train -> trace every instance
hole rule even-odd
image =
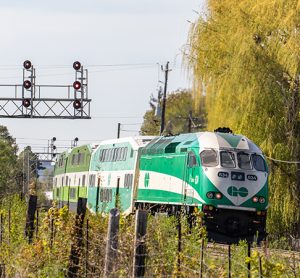
[[[67,205],[70,210],[76,210],[77,202],[79,197],[87,199],[87,208],[94,213],[107,213],[111,209],[118,206],[125,215],[133,213],[138,208],[147,209],[153,213],[158,212],[173,214],[183,211],[190,216],[200,211],[202,216],[202,222],[205,226],[209,240],[226,243],[236,243],[241,240],[261,242],[266,236],[266,222],[268,203],[268,167],[262,152],[259,147],[246,137],[226,132],[205,132],[181,134],[174,136],[142,136],[105,140],[95,144],[86,144],[63,152],[57,159],[54,167],[53,190],[53,198],[59,207]]]

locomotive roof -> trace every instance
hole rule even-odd
[[[164,137],[162,136],[154,138],[144,149],[143,153],[146,154],[151,149],[150,153],[154,154],[155,153],[169,152],[168,148],[175,151],[175,148],[178,149],[190,147],[199,147],[201,150],[206,149],[228,149],[243,150],[248,151],[252,153],[262,153],[260,149],[250,140],[246,137],[242,135],[238,135],[226,133],[214,132],[200,132],[196,133],[182,134],[176,136]]]
[[[243,150],[248,151],[252,153],[262,153],[260,149],[250,140],[246,137],[242,135],[237,135],[228,133],[214,132],[199,132],[201,133],[197,133],[199,144],[201,149],[209,148],[224,149],[232,149]]]

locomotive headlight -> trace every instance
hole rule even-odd
[[[254,196],[252,199],[253,202],[256,203],[257,203],[259,199],[258,198],[257,196]]]
[[[207,198],[212,199],[214,198],[214,193],[212,192],[207,192],[206,194]]]
[[[218,193],[215,194],[215,198],[217,199],[221,199],[222,198],[222,194],[218,192]]]
[[[263,204],[264,202],[265,204],[265,198],[263,197],[259,197],[259,203]]]

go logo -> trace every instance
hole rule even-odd
[[[149,173],[146,173],[145,175],[144,182],[144,186],[147,187],[149,186],[149,182],[150,178]]]
[[[244,187],[239,188],[239,189],[234,186],[232,186],[228,188],[227,192],[230,196],[237,197],[237,196],[246,197],[248,194],[248,189]]]

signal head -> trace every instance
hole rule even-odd
[[[22,104],[24,107],[28,108],[31,104],[31,103],[30,99],[23,99]]]
[[[73,88],[76,90],[79,90],[81,87],[81,83],[79,81],[75,81],[73,84]]]
[[[79,61],[75,61],[73,64],[74,71],[75,70],[77,71],[80,70],[81,66],[81,63]]]
[[[56,137],[54,137],[53,136],[52,141],[56,141]]]
[[[23,64],[23,67],[27,70],[31,68],[32,66],[32,65],[31,61],[27,60],[25,60]]]
[[[79,109],[82,107],[80,100],[75,100],[73,103],[73,107],[78,110]]]
[[[31,81],[27,80],[26,79],[23,83],[23,87],[28,90],[29,89],[30,89],[32,85]]]
[[[75,137],[74,141],[77,142],[79,141],[78,137]]]
[[[56,146],[54,144],[52,147],[53,150],[56,150]]]

